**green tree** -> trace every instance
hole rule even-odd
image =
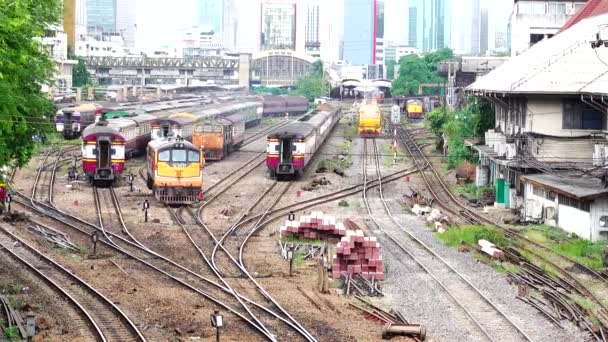
[[[329,91],[329,85],[324,79],[313,74],[311,74],[299,80],[296,84],[296,88],[293,94],[301,95],[307,97],[311,101],[319,97],[327,96]]]
[[[470,148],[464,144],[464,139],[468,137],[481,137],[486,131],[494,126],[494,115],[488,102],[469,97],[467,104],[462,110],[454,112],[450,112],[443,108],[438,108],[427,114],[425,118],[426,124],[437,137],[441,138],[444,134],[447,139],[448,149],[447,164],[448,168],[453,168],[457,167],[464,161],[474,161]]]
[[[0,0],[0,95],[0,149],[0,165],[12,165],[23,166],[30,159],[36,144],[35,138],[43,138],[52,127],[49,117],[53,110],[53,104],[47,96],[41,92],[41,85],[51,84],[55,70],[55,65],[40,42],[33,37],[42,37],[49,25],[58,23],[61,5],[59,0]]]
[[[392,60],[389,60],[387,63],[387,79],[391,80],[395,78],[395,71],[396,61]]]
[[[452,49],[442,49],[437,51],[425,54],[422,58],[416,55],[410,55],[402,57],[399,62],[400,68],[396,79],[393,83],[393,87],[392,91],[393,95],[413,95],[418,93],[419,85],[423,83],[439,83],[444,82],[443,78],[436,74],[438,63],[454,57]]]
[[[311,74],[317,77],[323,77],[324,68],[323,63],[321,60],[315,60],[317,61],[313,62],[311,70]]]
[[[81,87],[90,84],[90,75],[82,58],[77,58],[78,63],[73,67],[72,76],[72,82],[74,87]]]

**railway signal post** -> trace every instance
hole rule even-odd
[[[148,210],[150,206],[148,199],[147,201],[146,199],[143,203],[144,218],[146,223],[148,222]]]
[[[293,264],[294,256],[294,247],[293,245],[289,247],[287,251],[287,257],[289,261],[289,272],[290,278],[292,275]]]
[[[130,187],[130,192],[133,192],[134,190],[133,188],[134,176],[132,172],[128,175],[128,183]]]
[[[92,234],[91,238],[93,243],[93,255],[96,255],[96,251],[98,239],[99,238],[98,233],[98,231],[96,231]]]
[[[9,213],[11,212],[11,208],[12,196],[10,193],[7,193],[6,198],[7,208],[7,212]]]
[[[216,341],[219,342],[220,340],[220,331],[223,326],[223,318],[219,311],[220,310],[215,310],[213,314],[211,314],[211,321],[212,327],[216,328]]]

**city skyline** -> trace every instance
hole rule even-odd
[[[263,6],[267,3],[281,4],[289,3],[293,5],[291,31],[283,33],[292,37],[286,47],[331,61],[346,60],[384,63],[387,51],[392,57],[396,46],[414,47],[423,52],[449,46],[458,54],[480,54],[497,49],[506,49],[507,24],[513,4],[512,0],[495,3],[488,0],[464,0],[454,7],[454,0],[345,0],[341,1],[295,0],[176,0],[176,6],[167,6],[166,0],[77,0],[77,27],[96,27],[122,34],[127,47],[146,52],[163,51],[171,55],[178,53],[175,46],[183,31],[196,26],[211,27],[218,36],[223,48],[229,51],[256,53],[270,47],[262,42],[267,38],[280,39],[268,32],[269,26],[264,27]],[[382,36],[373,37],[375,20],[373,20],[374,2],[382,14],[381,25],[376,25]],[[89,5],[84,12],[78,6],[83,3]],[[458,25],[453,25],[451,19],[458,17]],[[283,32],[273,28],[274,33]]]

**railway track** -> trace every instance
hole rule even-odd
[[[27,199],[27,202],[18,200],[16,202],[57,221],[79,233],[88,236],[84,240],[89,240],[91,236],[97,232],[101,232],[103,237],[100,242],[111,249],[139,262],[168,277],[185,287],[210,300],[217,305],[233,313],[264,335],[263,331],[259,329],[258,325],[227,304],[227,298],[235,295],[234,291],[196,273],[158,254],[145,246],[129,234],[130,238],[125,238],[106,228],[103,210],[101,204],[101,197],[99,189],[94,189],[98,212],[98,218],[100,226],[84,221],[55,207],[30,198],[17,191],[19,197]],[[243,300],[274,317],[280,319],[275,313],[259,304],[254,302],[247,298],[239,296],[239,300]],[[217,290],[226,298],[221,298],[216,294],[208,293],[209,288]],[[107,189],[113,200],[117,200],[113,189]],[[118,221],[123,223],[122,214],[118,211]],[[122,232],[128,232],[127,228],[123,225]],[[273,336],[265,336],[270,340]],[[34,187],[38,186],[35,181]]]
[[[499,229],[506,235],[517,248],[532,255],[543,263],[549,265],[558,273],[565,284],[567,291],[573,291],[588,299],[604,310],[608,309],[600,299],[605,297],[608,292],[606,288],[608,281],[606,276],[575,260],[552,250],[527,238],[516,230],[488,218],[463,204],[454,196],[415,141],[410,132],[403,127],[399,127],[398,132],[399,140],[413,159],[417,168],[424,167],[425,171],[421,172],[428,190],[434,198],[436,203],[449,213],[463,218],[465,222],[476,224],[485,224]],[[599,333],[589,329],[592,335],[599,340],[604,340],[608,328],[602,320]],[[593,291],[587,285],[590,281],[594,282],[599,286],[592,286],[599,294]]]
[[[378,196],[377,200],[381,205],[374,208],[367,189],[368,175],[368,159],[372,159],[372,167],[375,171],[377,178],[381,179],[380,156],[375,139],[371,139],[370,147],[367,138],[364,142],[363,171],[363,179],[364,188],[362,195],[369,216],[376,226],[403,252],[407,255],[436,282],[439,286],[466,315],[486,339],[490,341],[508,341],[531,340],[516,323],[511,320],[501,308],[484,294],[463,275],[431,248],[406,229],[392,213],[384,195],[382,181],[378,187]],[[400,241],[397,237],[389,232],[385,225],[389,220],[409,237],[409,242]],[[383,216],[385,220],[378,219]]]
[[[219,290],[229,297],[234,293],[223,285],[205,277],[170,259],[126,238],[106,231],[109,238],[101,238],[100,243],[111,250],[128,258],[142,264],[160,274],[164,275],[183,287],[194,292],[233,313],[253,329],[263,334],[254,322],[208,292],[209,288]],[[78,235],[85,241],[90,241],[91,235],[102,229],[96,225],[69,214],[56,207],[37,201],[19,192],[15,192],[17,196],[15,202],[27,209],[52,220],[62,227],[63,231],[67,230]],[[315,206],[344,198],[360,192],[362,188],[360,184],[318,198],[305,201],[295,204],[269,210],[262,214],[252,216],[245,220],[244,224],[259,220],[258,228],[264,226],[277,219],[282,217],[290,210],[304,210]],[[238,296],[248,304],[263,312],[288,325],[292,324],[273,311],[244,296]],[[386,182],[398,180],[403,176],[410,173],[405,169],[384,178]],[[241,255],[241,264],[245,264]],[[377,186],[377,179],[376,183],[370,186]],[[243,243],[241,250],[245,248]]]
[[[286,125],[290,122],[292,121],[289,120],[285,120],[269,127],[264,128],[257,132],[255,132],[249,137],[244,140],[242,145],[241,146],[241,147],[246,146],[252,143],[257,140],[261,137],[274,130],[282,127]]]
[[[76,309],[83,316],[80,322],[72,322],[78,329],[83,329],[83,324],[88,327],[90,335],[101,341],[147,341],[135,324],[121,309],[83,280],[34,248],[23,240],[14,235],[4,228],[0,226],[0,253],[12,259],[26,268],[36,277],[41,279]]]
[[[194,217],[200,229],[196,231],[189,231],[188,227],[182,224],[185,220],[173,212],[175,220],[180,225],[190,241],[210,269],[226,286],[230,287],[231,283],[245,291],[244,285],[255,291],[247,292],[255,296],[262,294],[260,300],[271,303],[285,319],[284,322],[289,322],[288,326],[294,330],[301,337],[308,341],[316,341],[313,335],[306,330],[301,323],[295,319],[257,282],[235,256],[239,253],[239,248],[232,253],[223,245],[226,239],[244,224],[243,219],[252,212],[254,208],[269,197],[276,199],[271,203],[272,208],[287,189],[289,183],[282,187],[275,182],[248,208],[242,212],[236,222],[223,232],[222,236],[218,239],[211,228],[203,220],[203,209],[209,205],[252,172],[265,161],[264,152],[248,161],[241,167],[226,176],[212,187],[227,183],[198,208]],[[251,317],[263,326],[275,327],[276,332],[282,329],[266,319],[263,324],[264,317],[260,317],[252,311],[248,310]],[[211,254],[206,255],[203,247],[212,241]],[[216,259],[218,252],[226,258],[220,265]],[[242,276],[246,277],[248,281],[244,284],[233,279]],[[273,197],[269,195],[276,186],[280,191]],[[246,244],[252,234],[246,237],[242,244]],[[269,335],[276,335],[267,328]],[[233,277],[226,277],[228,273]],[[281,336],[290,336],[285,334]]]

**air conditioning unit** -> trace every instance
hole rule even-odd
[[[517,151],[516,144],[512,143],[508,144],[504,144],[506,145],[506,159],[508,160],[512,160],[516,158],[517,156]]]

